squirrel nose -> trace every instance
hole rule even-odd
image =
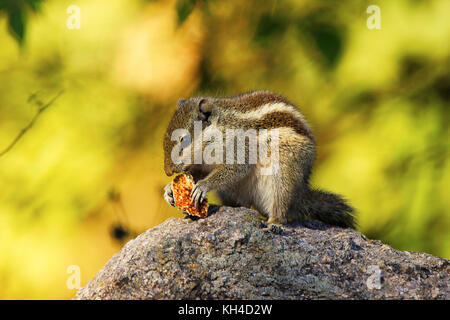
[[[165,166],[164,170],[167,176],[169,176],[169,177],[173,175],[173,170],[169,167]]]

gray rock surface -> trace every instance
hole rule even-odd
[[[197,220],[172,218],[140,235],[126,244],[85,287],[80,289],[74,299],[381,299],[449,299],[449,260],[422,253],[398,251],[378,241],[369,240],[357,231],[328,226],[316,221],[307,221],[302,224],[285,226],[267,225],[259,217],[257,212],[244,208],[216,207],[207,219]]]

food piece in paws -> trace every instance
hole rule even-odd
[[[207,212],[209,207],[206,197],[202,202],[199,209],[198,209],[191,203],[192,201],[191,193],[195,185],[193,177],[189,174],[180,174],[173,179],[172,186],[173,197],[175,204],[175,206],[182,210],[183,212],[193,216],[204,218],[207,216]]]

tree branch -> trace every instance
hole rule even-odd
[[[24,127],[16,137],[4,150],[0,152],[0,157],[4,156],[7,153],[12,149],[25,134],[28,131],[32,128],[39,117],[46,109],[52,105],[63,92],[63,90],[61,90],[57,95],[46,104],[40,107],[37,112],[26,127]]]

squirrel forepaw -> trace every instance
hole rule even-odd
[[[164,189],[164,198],[167,203],[172,206],[175,206],[174,195],[173,196],[172,186],[172,182],[170,182]]]
[[[192,201],[191,203],[198,209],[199,209],[201,204],[206,197],[207,192],[209,191],[207,187],[201,182],[203,181],[198,181],[200,182],[197,182],[193,189],[191,193]]]

